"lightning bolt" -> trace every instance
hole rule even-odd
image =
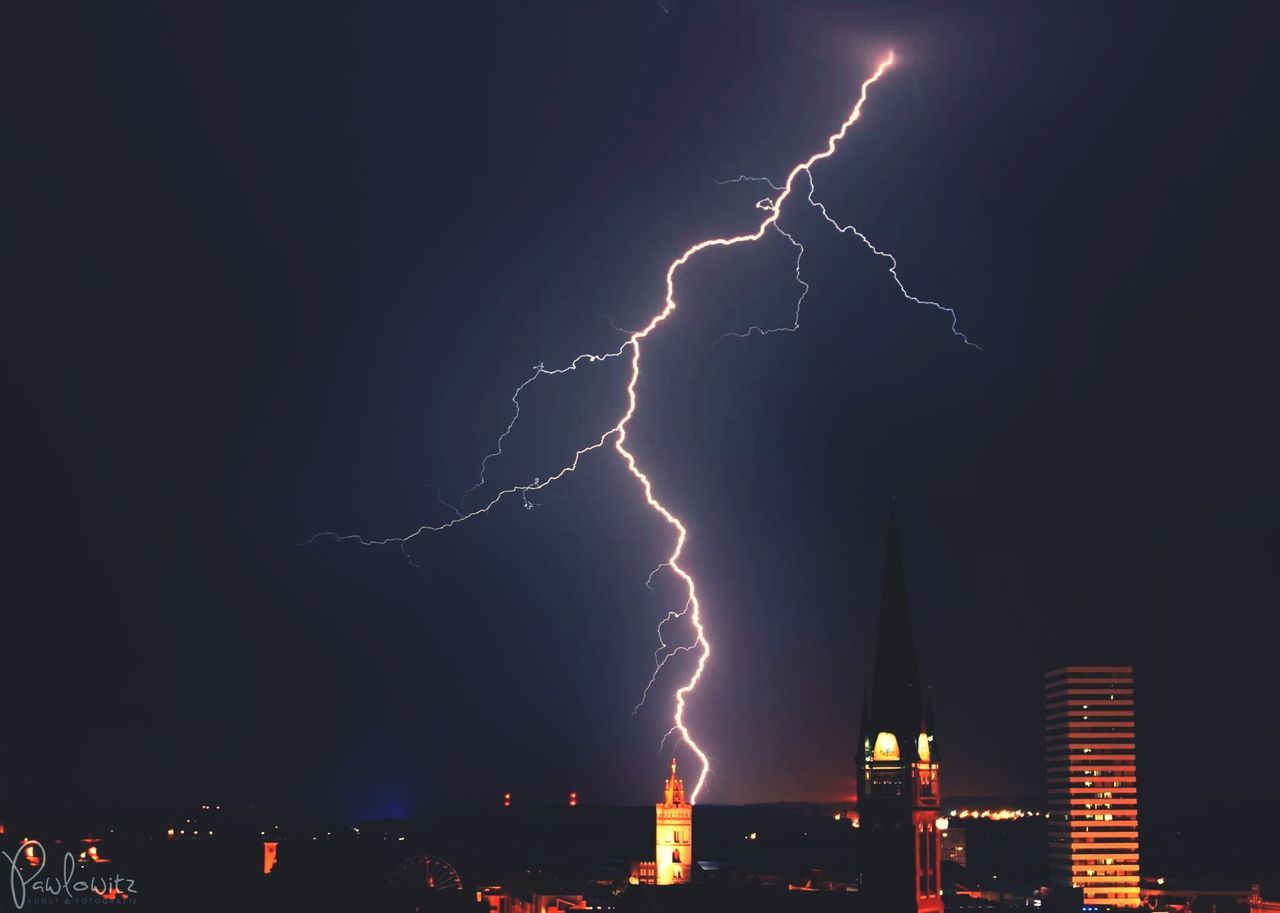
[[[774,191],[782,191],[785,189],[775,183],[767,177],[759,176],[752,176],[741,174],[735,178],[715,181],[718,186],[725,186],[733,184],[751,182],[768,184]]]
[[[958,328],[958,317],[955,310],[938,302],[919,298],[908,291],[899,276],[897,260],[892,254],[879,248],[861,231],[852,225],[842,225],[831,216],[823,203],[815,199],[815,186],[811,170],[805,166],[804,171],[809,187],[806,198],[810,205],[818,211],[824,220],[842,234],[852,233],[876,256],[887,259],[890,264],[889,272],[903,297],[917,304],[931,307],[949,315],[951,332],[967,346],[981,351],[981,346],[974,343]],[[803,289],[796,301],[792,324],[769,328],[752,325],[746,331],[727,331],[717,340],[717,344],[729,338],[745,339],[755,335],[764,336],[780,333],[793,333],[799,331],[802,306],[811,286],[801,277],[801,262],[806,249],[793,235],[782,228],[776,219],[771,226],[797,250],[794,273],[797,284]],[[755,203],[756,208],[774,213],[780,218],[780,204],[793,187],[789,180],[787,187],[780,187],[767,177],[744,175],[729,180],[715,181],[720,186],[750,182],[765,183],[773,189],[785,192],[776,199],[762,198]]]
[[[511,398],[515,410],[510,421],[497,440],[496,449],[484,457],[481,463],[479,480],[464,492],[454,513],[459,516],[468,496],[485,485],[487,468],[490,461],[503,455],[503,448],[505,441],[513,431],[520,417],[521,411],[520,397],[526,388],[542,377],[560,375],[575,372],[581,365],[599,363],[622,355],[630,343],[626,343],[616,351],[599,355],[590,353],[579,355],[568,366],[548,370],[542,362],[535,366],[533,372],[526,380],[517,387]],[[446,506],[453,507],[445,502],[437,496]],[[530,506],[526,498],[526,506]]]
[[[727,338],[745,339],[753,335],[765,336],[777,333],[793,333],[799,331],[802,306],[805,299],[810,290],[810,285],[801,276],[801,262],[806,249],[794,236],[783,229],[776,222],[772,227],[796,249],[794,275],[797,283],[803,289],[796,301],[793,321],[791,325],[765,329],[755,325],[750,326],[746,331],[731,331],[724,334],[717,340],[717,344]]]
[[[810,204],[818,210],[824,219],[841,233],[852,233],[869,249],[877,256],[888,260],[890,264],[889,272],[903,297],[917,304],[931,307],[950,315],[950,327],[952,334],[961,339],[965,345],[981,351],[981,347],[972,341],[958,329],[958,317],[954,309],[933,301],[921,299],[908,292],[898,274],[898,264],[896,258],[890,253],[876,247],[865,234],[852,225],[842,225],[830,216],[825,205],[814,199],[815,187],[810,173],[807,198]]]
[[[743,175],[720,184],[755,182],[768,184],[777,196],[759,200],[755,206],[766,214],[752,233],[701,240],[688,248],[666,267],[664,305],[638,330],[629,331],[626,341],[614,351],[581,354],[559,369],[538,364],[512,395],[513,415],[498,439],[495,449],[481,460],[479,479],[465,492],[456,507],[441,500],[454,515],[439,525],[424,525],[404,536],[376,539],[327,532],[314,534],[305,544],[324,538],[370,546],[397,545],[406,553],[407,543],[423,534],[441,532],[489,511],[509,496],[520,495],[526,508],[534,506],[528,496],[574,473],[587,455],[611,445],[637,483],[648,507],[665,521],[674,533],[674,544],[666,559],[649,575],[648,587],[659,572],[666,570],[677,578],[684,590],[684,608],[679,612],[670,611],[657,628],[659,647],[654,653],[655,669],[634,712],[638,712],[668,661],[676,655],[696,654],[695,668],[675,691],[672,725],[663,738],[660,748],[675,734],[700,761],[700,771],[689,800],[695,804],[705,785],[711,768],[709,757],[692,735],[685,720],[689,698],[700,683],[712,654],[695,580],[681,562],[688,539],[687,526],[656,496],[652,482],[627,446],[629,426],[637,410],[643,344],[677,309],[676,274],[698,254],[711,248],[725,248],[757,242],[774,230],[796,248],[795,277],[803,290],[797,302],[793,325],[768,330],[753,326],[743,333],[725,334],[741,337],[799,330],[800,307],[810,287],[799,275],[804,246],[779,224],[784,203],[794,195],[797,181],[803,173],[808,181],[807,203],[819,209],[824,218],[842,234],[852,233],[877,255],[890,260],[890,272],[903,295],[912,301],[950,313],[952,332],[969,345],[975,345],[956,329],[956,312],[936,302],[923,300],[909,294],[898,277],[896,258],[876,247],[859,229],[836,222],[815,198],[811,168],[834,154],[838,144],[860,117],[870,89],[895,62],[891,51],[862,83],[858,99],[838,130],[828,137],[825,148],[793,166],[781,186],[768,179]],[[613,425],[578,449],[567,463],[547,477],[503,488],[480,506],[467,511],[466,500],[487,485],[486,475],[491,461],[502,456],[504,445],[521,417],[521,395],[542,377],[568,374],[628,355],[630,368],[626,388],[626,409]],[[671,646],[666,642],[662,628],[676,620],[686,620],[692,629],[692,642]]]

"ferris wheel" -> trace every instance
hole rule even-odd
[[[455,868],[445,860],[426,854],[409,857],[398,865],[390,875],[389,884],[394,888],[404,889],[449,890],[462,890],[463,886],[460,878]]]

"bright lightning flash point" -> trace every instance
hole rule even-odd
[[[835,154],[837,145],[860,116],[870,88],[895,63],[892,51],[880,61],[871,75],[862,83],[858,100],[836,132],[828,137],[825,148],[793,166],[781,186],[767,179],[743,175],[721,184],[755,181],[768,184],[778,195],[755,204],[767,214],[751,233],[701,240],[688,248],[666,267],[664,305],[638,330],[630,331],[626,341],[616,351],[579,355],[563,368],[549,369],[540,363],[513,394],[514,415],[498,439],[496,449],[482,460],[479,479],[463,496],[449,521],[433,526],[424,525],[406,536],[374,540],[355,535],[316,533],[308,542],[324,537],[368,545],[398,544],[403,550],[407,542],[427,532],[439,532],[488,512],[507,496],[521,495],[527,508],[533,505],[527,497],[576,471],[584,456],[610,443],[638,484],[647,506],[670,526],[676,536],[670,555],[650,574],[649,583],[660,570],[667,569],[679,579],[685,590],[684,609],[669,613],[658,626],[659,648],[655,655],[655,669],[636,712],[669,659],[678,654],[696,653],[696,666],[676,691],[672,725],[662,740],[677,734],[702,765],[689,801],[695,804],[710,774],[710,758],[692,735],[685,720],[688,701],[702,679],[712,653],[694,578],[681,563],[688,537],[687,527],[655,494],[653,484],[627,446],[629,425],[637,409],[643,342],[677,310],[675,276],[698,253],[711,248],[736,246],[761,240],[771,230],[777,231],[797,249],[796,280],[803,288],[796,309],[795,325],[767,331],[754,326],[745,333],[726,334],[738,337],[799,329],[799,307],[809,288],[799,274],[804,247],[778,224],[784,203],[793,195],[796,182],[803,173],[809,185],[805,198],[841,233],[853,233],[877,255],[890,260],[890,272],[904,297],[949,313],[952,319],[951,330],[968,345],[974,345],[955,328],[956,312],[935,302],[922,300],[909,294],[898,277],[896,258],[874,246],[859,229],[839,224],[815,198],[811,167]],[[626,409],[613,425],[574,453],[568,462],[549,476],[502,489],[482,506],[466,511],[466,498],[485,486],[489,461],[503,455],[503,445],[520,418],[520,395],[540,377],[577,372],[579,368],[621,357],[630,352],[630,369],[626,390]],[[691,643],[670,647],[662,637],[662,627],[675,619],[687,619],[695,635]]]

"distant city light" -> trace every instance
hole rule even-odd
[[[1038,817],[1043,816],[1042,812],[1034,810],[1000,808],[998,809],[952,809],[948,817],[964,819],[968,818],[993,820],[997,821],[1016,820],[1026,817]]]

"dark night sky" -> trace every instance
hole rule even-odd
[[[720,3],[543,3],[189,9],[187,4],[41,4],[7,14],[3,107],[6,462],[5,790],[28,797],[260,801],[367,816],[512,791],[531,798],[653,802],[665,763],[656,750],[674,677],[631,719],[674,588],[642,586],[671,541],[604,453],[564,484],[411,548],[421,574],[394,549],[292,544],[321,529],[389,536],[447,518],[430,485],[456,497],[509,417],[509,393],[535,363],[614,346],[658,306],[664,265],[695,239],[755,226],[757,188],[713,183],[744,172],[777,176],[823,143],[885,47],[900,54],[839,156],[814,170],[821,199],[896,255],[909,289],[953,306],[983,353],[961,346],[939,313],[901,300],[878,259],[795,204],[783,220],[808,245],[803,332],[713,345],[723,331],[788,319],[795,291],[785,242],[704,256],[680,276],[681,311],[650,343],[632,441],[664,498],[686,521],[716,655],[689,717],[716,762],[708,802],[836,798],[851,791],[857,708],[867,682],[889,497],[896,492],[922,667],[935,692],[948,793],[1034,794],[1041,786],[1040,674],[1053,661],[1131,661],[1138,665],[1143,788],[1149,794],[1276,795],[1275,779],[1201,776],[1205,750],[1231,760],[1280,752],[1273,614],[1280,600],[1275,369],[1273,86],[1263,5]],[[537,389],[495,483],[546,475],[619,407],[617,365]]]

